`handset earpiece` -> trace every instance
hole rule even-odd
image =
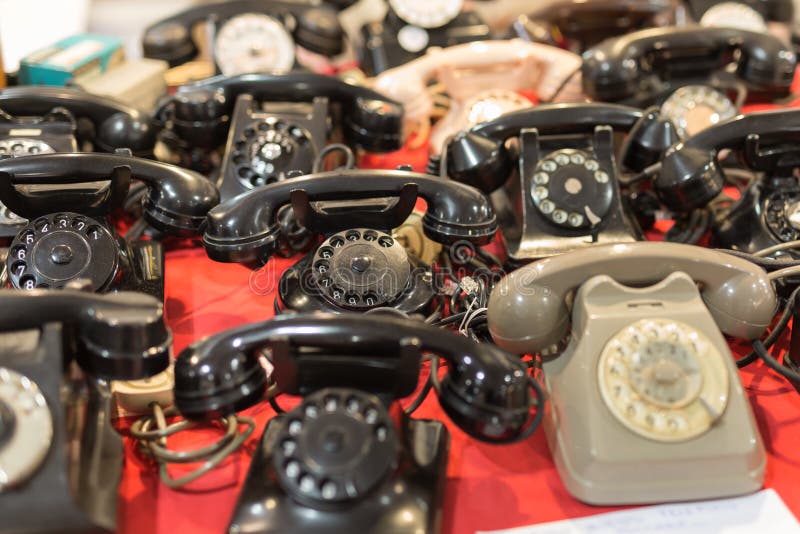
[[[307,175],[257,188],[224,202],[209,212],[204,229],[203,243],[210,258],[224,262],[266,262],[277,247],[280,231],[276,216],[280,207],[291,202],[292,193],[302,191],[309,201],[338,201],[397,196],[409,185],[416,187],[418,196],[425,199],[428,206],[423,221],[424,232],[430,238],[440,243],[450,244],[463,239],[478,245],[487,244],[497,231],[497,221],[488,199],[477,190],[469,186],[439,179],[428,175],[405,171],[382,171],[345,169]]]
[[[3,291],[0,297],[0,330],[8,331],[35,328],[50,322],[57,322],[77,330],[77,361],[84,371],[95,376],[115,380],[138,380],[158,374],[169,366],[172,337],[164,322],[162,303],[152,296],[131,292],[121,292],[99,295],[72,290],[37,290],[26,291]]]
[[[679,133],[671,120],[661,115],[658,107],[654,106],[645,110],[642,116],[630,130],[620,151],[622,167],[631,171],[640,172],[649,166],[658,163],[666,151],[676,143],[680,141]]]
[[[725,148],[741,152],[749,146],[794,142],[800,141],[800,110],[788,109],[739,115],[729,120],[710,127],[674,146],[664,155],[658,174],[654,181],[655,190],[666,207],[676,212],[686,211],[704,206],[722,192],[725,182],[724,170],[718,159],[719,151]],[[745,158],[744,163],[752,167],[766,163],[778,165],[778,158],[761,158],[758,162]],[[772,169],[758,168],[763,171]]]
[[[184,236],[196,234],[208,211],[219,202],[219,194],[214,185],[202,175],[180,167],[135,157],[122,152],[115,154],[75,153],[58,153],[12,158],[0,161],[0,175],[6,179],[0,180],[0,200],[15,214],[29,218],[61,210],[68,201],[71,209],[88,213],[107,213],[110,208],[121,205],[127,193],[131,176],[147,184],[150,190],[143,202],[145,219],[157,229],[167,233]],[[24,187],[31,188],[42,184],[85,183],[100,182],[110,180],[109,188],[59,189],[55,192],[23,194],[17,190]]]
[[[194,344],[180,354],[175,363],[175,403],[183,415],[190,418],[207,418],[226,415],[253,405],[261,399],[266,387],[266,374],[257,357],[265,347],[275,352],[292,349],[291,358],[284,354],[275,369],[274,378],[282,392],[308,392],[303,385],[311,379],[315,388],[342,386],[341,380],[352,383],[360,369],[363,379],[372,374],[363,368],[391,369],[414,350],[416,373],[423,350],[437,355],[450,362],[450,370],[441,383],[439,400],[447,415],[466,432],[481,440],[498,443],[512,440],[521,434],[529,418],[531,400],[526,366],[516,358],[490,345],[477,344],[462,336],[420,323],[385,316],[345,314],[341,315],[303,314],[281,317],[231,330]],[[315,371],[315,367],[327,361],[320,355],[329,355],[334,361],[338,354],[343,355],[337,363],[329,363],[330,367],[343,366],[344,371],[327,373]],[[299,350],[304,347],[318,349],[320,358],[307,360]],[[413,384],[406,377],[402,391],[393,390],[402,395],[413,392]],[[354,347],[359,358],[352,357]]]
[[[642,116],[642,111],[631,107],[614,104],[588,103],[572,103],[568,104],[548,104],[509,113],[459,133],[449,140],[446,147],[446,161],[443,166],[451,179],[477,187],[487,193],[496,190],[506,182],[516,163],[504,143],[511,137],[518,136],[523,129],[537,129],[541,135],[591,133],[597,125],[608,125],[615,129],[630,130]]]
[[[563,341],[569,330],[569,317],[566,305],[567,296],[585,281],[596,275],[607,274],[619,283],[636,285],[656,283],[675,271],[684,271],[703,286],[702,297],[719,327],[725,334],[745,339],[757,339],[770,324],[777,307],[777,296],[766,272],[760,267],[744,259],[696,246],[673,243],[636,242],[627,244],[599,245],[540,260],[514,271],[499,282],[491,294],[488,306],[488,324],[493,340],[501,347],[513,353],[535,353],[549,350]]]

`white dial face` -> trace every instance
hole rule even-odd
[[[513,91],[503,90],[488,90],[480,93],[468,101],[464,106],[468,111],[467,119],[468,123],[467,128],[485,122],[490,121],[506,113],[530,107],[532,105],[530,101]]]
[[[717,90],[707,86],[696,85],[698,86],[686,86],[678,89],[666,99],[661,108],[661,114],[672,120],[682,138],[694,135],[708,127],[736,116],[736,108],[729,98],[724,94]]]
[[[633,432],[656,441],[673,442],[689,440],[706,432],[724,413],[729,393],[729,379],[724,357],[703,333],[686,324],[675,321],[659,319],[644,319],[632,324],[616,333],[603,348],[598,364],[598,377],[601,395],[606,405],[616,419]]]
[[[443,26],[458,16],[462,8],[463,0],[389,0],[389,3],[394,12],[403,20],[408,23],[424,28],[437,28]]]
[[[757,32],[767,32],[767,26],[762,16],[754,9],[744,4],[736,2],[724,2],[715,5],[704,13],[700,21],[700,25],[708,27],[726,27],[742,29]]]
[[[220,29],[215,40],[215,58],[223,75],[230,76],[249,73],[278,72],[287,72],[293,67],[295,59],[295,46],[292,38],[281,23],[275,19],[264,14],[247,13],[230,18]]]

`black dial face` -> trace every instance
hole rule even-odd
[[[119,249],[115,239],[108,230],[97,221],[75,213],[57,213],[39,218],[27,224],[13,240],[7,260],[9,278],[13,287],[22,289],[51,288],[60,288],[69,282],[80,278],[89,280],[96,291],[104,291],[118,271]]]
[[[327,300],[343,308],[355,310],[365,310],[385,306],[396,300],[411,283],[411,266],[405,248],[389,235],[372,229],[353,229],[335,234],[324,241],[313,255],[312,274],[316,286]]]
[[[550,222],[562,228],[579,229],[588,229],[599,223],[609,210],[613,196],[612,173],[602,168],[597,160],[590,153],[573,149],[561,149],[553,152],[538,162],[533,174],[530,194],[534,204],[541,215]]]
[[[355,390],[332,388],[321,390],[307,397],[297,408],[286,414],[273,454],[274,467],[285,490],[300,501],[318,504],[342,502],[358,499],[375,488],[386,476],[396,464],[398,445],[393,423],[387,411],[376,396]]]
[[[245,129],[233,148],[231,156],[237,178],[247,189],[272,183],[286,178],[286,172],[299,170],[305,173],[310,172],[316,153],[309,131],[301,127],[276,118],[269,118],[252,123]]]
[[[765,199],[763,215],[767,226],[775,237],[780,241],[786,242],[800,239],[800,191],[794,190],[775,191]]]

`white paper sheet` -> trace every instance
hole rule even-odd
[[[775,491],[768,489],[749,496],[700,502],[658,505],[601,514],[584,518],[572,519],[496,531],[483,531],[478,534],[558,534],[668,534],[672,533],[689,534],[748,534],[752,533],[791,534],[800,533],[800,524]]]

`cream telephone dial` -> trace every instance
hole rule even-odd
[[[515,91],[522,90],[533,90],[541,100],[563,102],[583,100],[580,72],[581,59],[578,55],[552,46],[515,39],[502,41],[480,41],[438,49],[431,49],[425,56],[384,72],[375,78],[373,89],[404,105],[406,132],[428,129],[434,110],[434,98],[426,86],[436,79],[451,98],[450,109],[431,131],[430,138],[431,152],[438,154],[445,140],[458,131],[495,118],[501,114],[531,106],[530,102]]]
[[[534,262],[510,274],[495,287],[488,305],[488,328],[497,345],[516,353],[541,353],[550,408],[545,417],[545,429],[559,474],[571,495],[590,504],[632,504],[725,497],[757,491],[762,485],[766,460],[764,448],[724,335],[755,340],[767,329],[777,308],[777,296],[767,272],[747,260],[700,247],[671,243],[638,242],[629,244],[599,245]],[[575,290],[570,319],[566,300]]]

